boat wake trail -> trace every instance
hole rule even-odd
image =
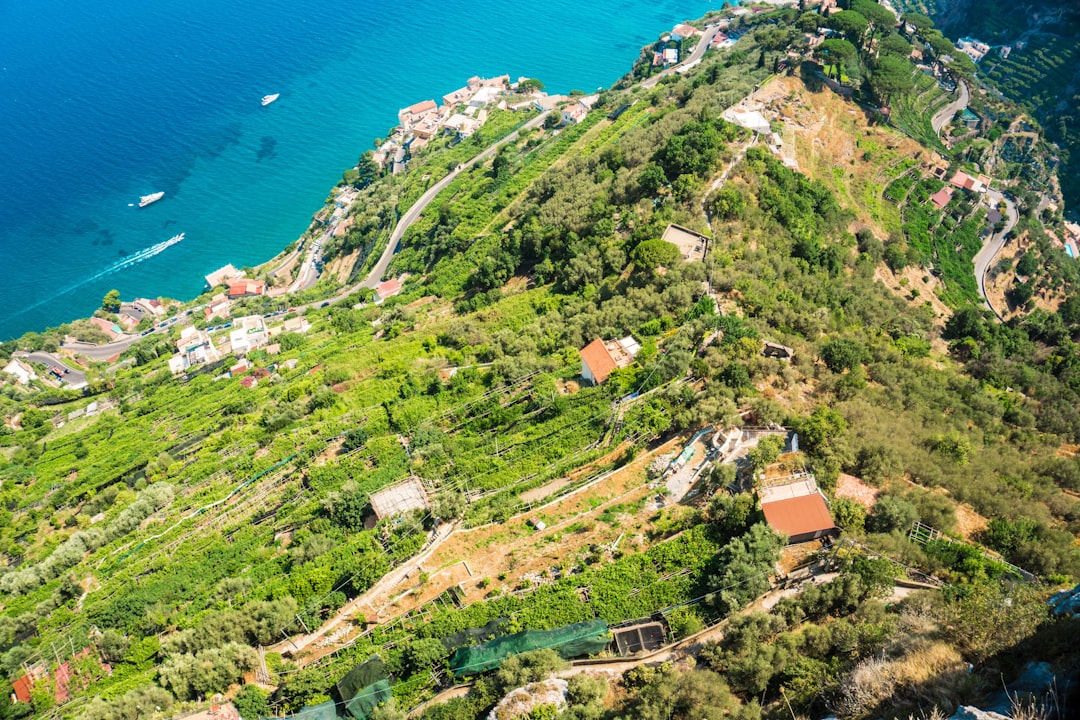
[[[166,240],[127,256],[92,275],[63,289],[51,296],[32,304],[23,307],[15,315],[22,314],[54,300],[59,297],[95,281],[156,256],[170,247],[184,240],[185,234],[181,233]]]

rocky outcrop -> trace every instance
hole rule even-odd
[[[490,712],[487,720],[511,720],[527,716],[536,708],[544,706],[553,706],[561,710],[566,704],[566,699],[568,684],[566,680],[555,678],[529,684],[521,688],[516,689],[507,694]]]

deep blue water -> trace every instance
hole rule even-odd
[[[24,0],[0,3],[0,339],[91,314],[108,288],[118,288],[125,299],[137,296],[191,298],[201,291],[205,274],[229,261],[238,266],[263,262],[301,234],[343,170],[396,122],[397,108],[459,88],[471,74],[540,77],[551,91],[588,90],[612,83],[629,68],[639,48],[679,21],[699,16],[719,5],[706,0],[555,0],[507,2],[503,0],[369,0],[359,3],[316,3],[305,0],[222,3],[211,0],[98,0],[86,4]],[[185,241],[139,263],[122,261],[182,231]],[[127,206],[143,194],[165,190],[165,199],[144,209]],[[276,104],[260,107],[261,95],[282,93]]]

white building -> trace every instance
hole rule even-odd
[[[181,336],[176,342],[177,354],[170,358],[169,365],[170,370],[174,375],[179,374],[193,366],[219,361],[220,353],[207,333],[192,326],[187,326],[181,332]]]
[[[37,379],[37,376],[33,369],[16,359],[12,359],[2,370],[15,378],[16,383],[26,385],[32,380]]]
[[[229,335],[233,354],[242,354],[260,347],[267,343],[269,336],[264,320],[261,316],[249,316],[236,319],[233,323],[233,328]]]

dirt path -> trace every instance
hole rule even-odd
[[[429,602],[456,585],[463,591],[465,604],[484,599],[496,577],[504,589],[511,589],[519,580],[541,585],[579,551],[590,546],[611,545],[618,537],[632,532],[636,538],[625,540],[628,545],[641,537],[655,509],[643,501],[653,493],[645,479],[645,468],[656,455],[670,452],[684,440],[676,437],[597,480],[543,506],[515,516],[505,522],[468,529],[445,525],[424,552],[383,577],[368,591],[346,604],[317,630],[282,641],[269,650],[291,653],[302,666],[348,645],[362,631],[350,622],[358,614],[380,624],[392,621]],[[537,531],[530,523],[531,519],[543,517],[547,527]]]

